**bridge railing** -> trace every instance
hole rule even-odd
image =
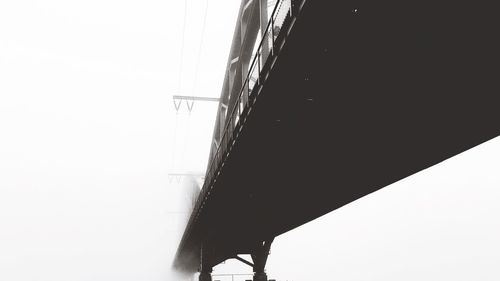
[[[210,162],[206,177],[205,184],[211,184],[218,169],[230,146],[229,145],[237,135],[241,127],[241,118],[247,108],[249,102],[253,101],[257,93],[254,91],[262,82],[261,74],[269,56],[275,54],[275,48],[280,47],[276,44],[283,26],[287,19],[291,18],[293,11],[292,6],[298,2],[302,2],[295,0],[278,0],[274,7],[265,30],[261,36],[259,45],[252,59],[244,82],[236,101],[236,105],[226,118],[227,122],[219,146]]]
[[[241,128],[241,120],[250,102],[254,100],[257,93],[256,89],[262,85],[262,73],[267,61],[269,57],[275,54],[277,48],[281,48],[278,44],[278,39],[282,39],[281,32],[286,21],[292,17],[294,4],[298,4],[301,0],[278,0],[274,7],[265,30],[261,35],[260,42],[258,47],[252,59],[244,82],[236,101],[236,105],[226,118],[227,122],[219,146],[210,162],[209,167],[207,171],[204,185],[210,185],[214,179],[215,175],[226,155],[231,143],[239,133]]]
[[[224,128],[223,135],[216,151],[211,158],[205,177],[205,181],[201,193],[198,197],[194,210],[198,212],[192,215],[186,229],[190,228],[199,215],[200,207],[204,204],[204,200],[212,187],[216,175],[219,171],[222,162],[227,156],[228,150],[232,148],[232,144],[240,131],[250,103],[254,102],[259,90],[267,76],[267,72],[270,68],[269,58],[275,56],[283,45],[285,34],[289,28],[291,20],[295,15],[306,0],[278,0],[272,11],[269,21],[264,31],[260,37],[260,42],[256,51],[252,58],[248,70],[246,78],[236,100],[236,104],[226,117],[227,122]],[[180,242],[182,247],[183,241]]]

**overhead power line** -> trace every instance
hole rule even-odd
[[[187,0],[185,0],[184,2],[184,6],[183,25],[182,29],[181,46],[181,50],[180,59],[179,72],[178,91],[181,92],[182,88],[182,82],[183,64],[184,51],[185,43],[184,45],[186,28],[187,16],[187,10],[188,6],[187,4]]]
[[[202,49],[204,41],[205,34],[206,28],[206,21],[208,12],[208,8],[209,0],[206,0],[206,2],[204,12],[202,27],[201,37],[198,49],[198,53],[197,60],[195,67],[194,81],[193,86],[193,91],[195,91],[197,86],[198,78],[199,67],[201,59]]]

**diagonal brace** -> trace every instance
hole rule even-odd
[[[252,267],[253,269],[254,265],[254,264],[236,255],[234,258],[235,259],[239,261]]]

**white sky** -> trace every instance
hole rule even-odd
[[[171,257],[176,248],[185,197],[182,185],[168,180],[168,172],[204,171],[216,108],[214,104],[196,103],[191,116],[184,107],[177,116],[172,101],[172,94],[219,96],[240,0],[209,1],[204,37],[201,42],[205,1],[188,0],[183,66],[180,73],[184,2],[148,0],[136,1],[97,0],[77,1],[0,0],[0,280],[41,281],[75,280],[90,281],[176,280],[169,271]],[[500,138],[487,143],[364,198],[275,239],[268,266],[269,277],[280,280],[500,280],[500,190]],[[236,273],[251,272],[249,268],[229,262],[216,268],[215,273]],[[198,79],[194,81],[199,56]]]
[[[216,104],[196,103],[192,114],[188,115],[185,104],[177,117],[172,102],[172,94],[219,96],[239,5],[238,1],[209,1],[197,85],[194,79],[200,45],[206,1],[188,1],[183,68],[179,74],[184,10],[184,1],[162,1],[152,0],[130,1],[103,0],[72,1],[54,0],[36,1],[0,0],[0,280],[122,280],[169,280],[170,260],[176,247],[175,240],[179,235],[179,211],[184,211],[180,200],[183,186],[169,181],[168,172],[203,171],[207,159]]]

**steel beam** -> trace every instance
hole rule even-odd
[[[191,96],[177,95],[173,95],[173,100],[176,111],[178,111],[180,108],[182,101],[185,101],[189,111],[191,112],[194,105],[194,101],[202,101],[215,102],[219,102],[220,98],[207,97]]]
[[[255,45],[259,43],[260,39],[258,35],[260,29],[262,34],[268,23],[268,8],[269,0],[242,0],[231,47],[221,94],[219,101],[219,105],[216,124],[214,130],[213,138],[216,143],[220,143],[222,137],[226,126],[227,114],[231,113],[236,104],[243,84],[247,76],[250,62]],[[209,164],[218,147],[213,144],[211,148]],[[269,49],[263,49],[262,52],[269,52]]]
[[[238,256],[236,256],[233,258],[243,263],[252,267],[254,267],[254,264]]]
[[[220,99],[219,98],[209,97],[189,96],[177,95],[173,95],[173,99],[176,100],[181,100],[198,101],[206,101],[219,102]]]

